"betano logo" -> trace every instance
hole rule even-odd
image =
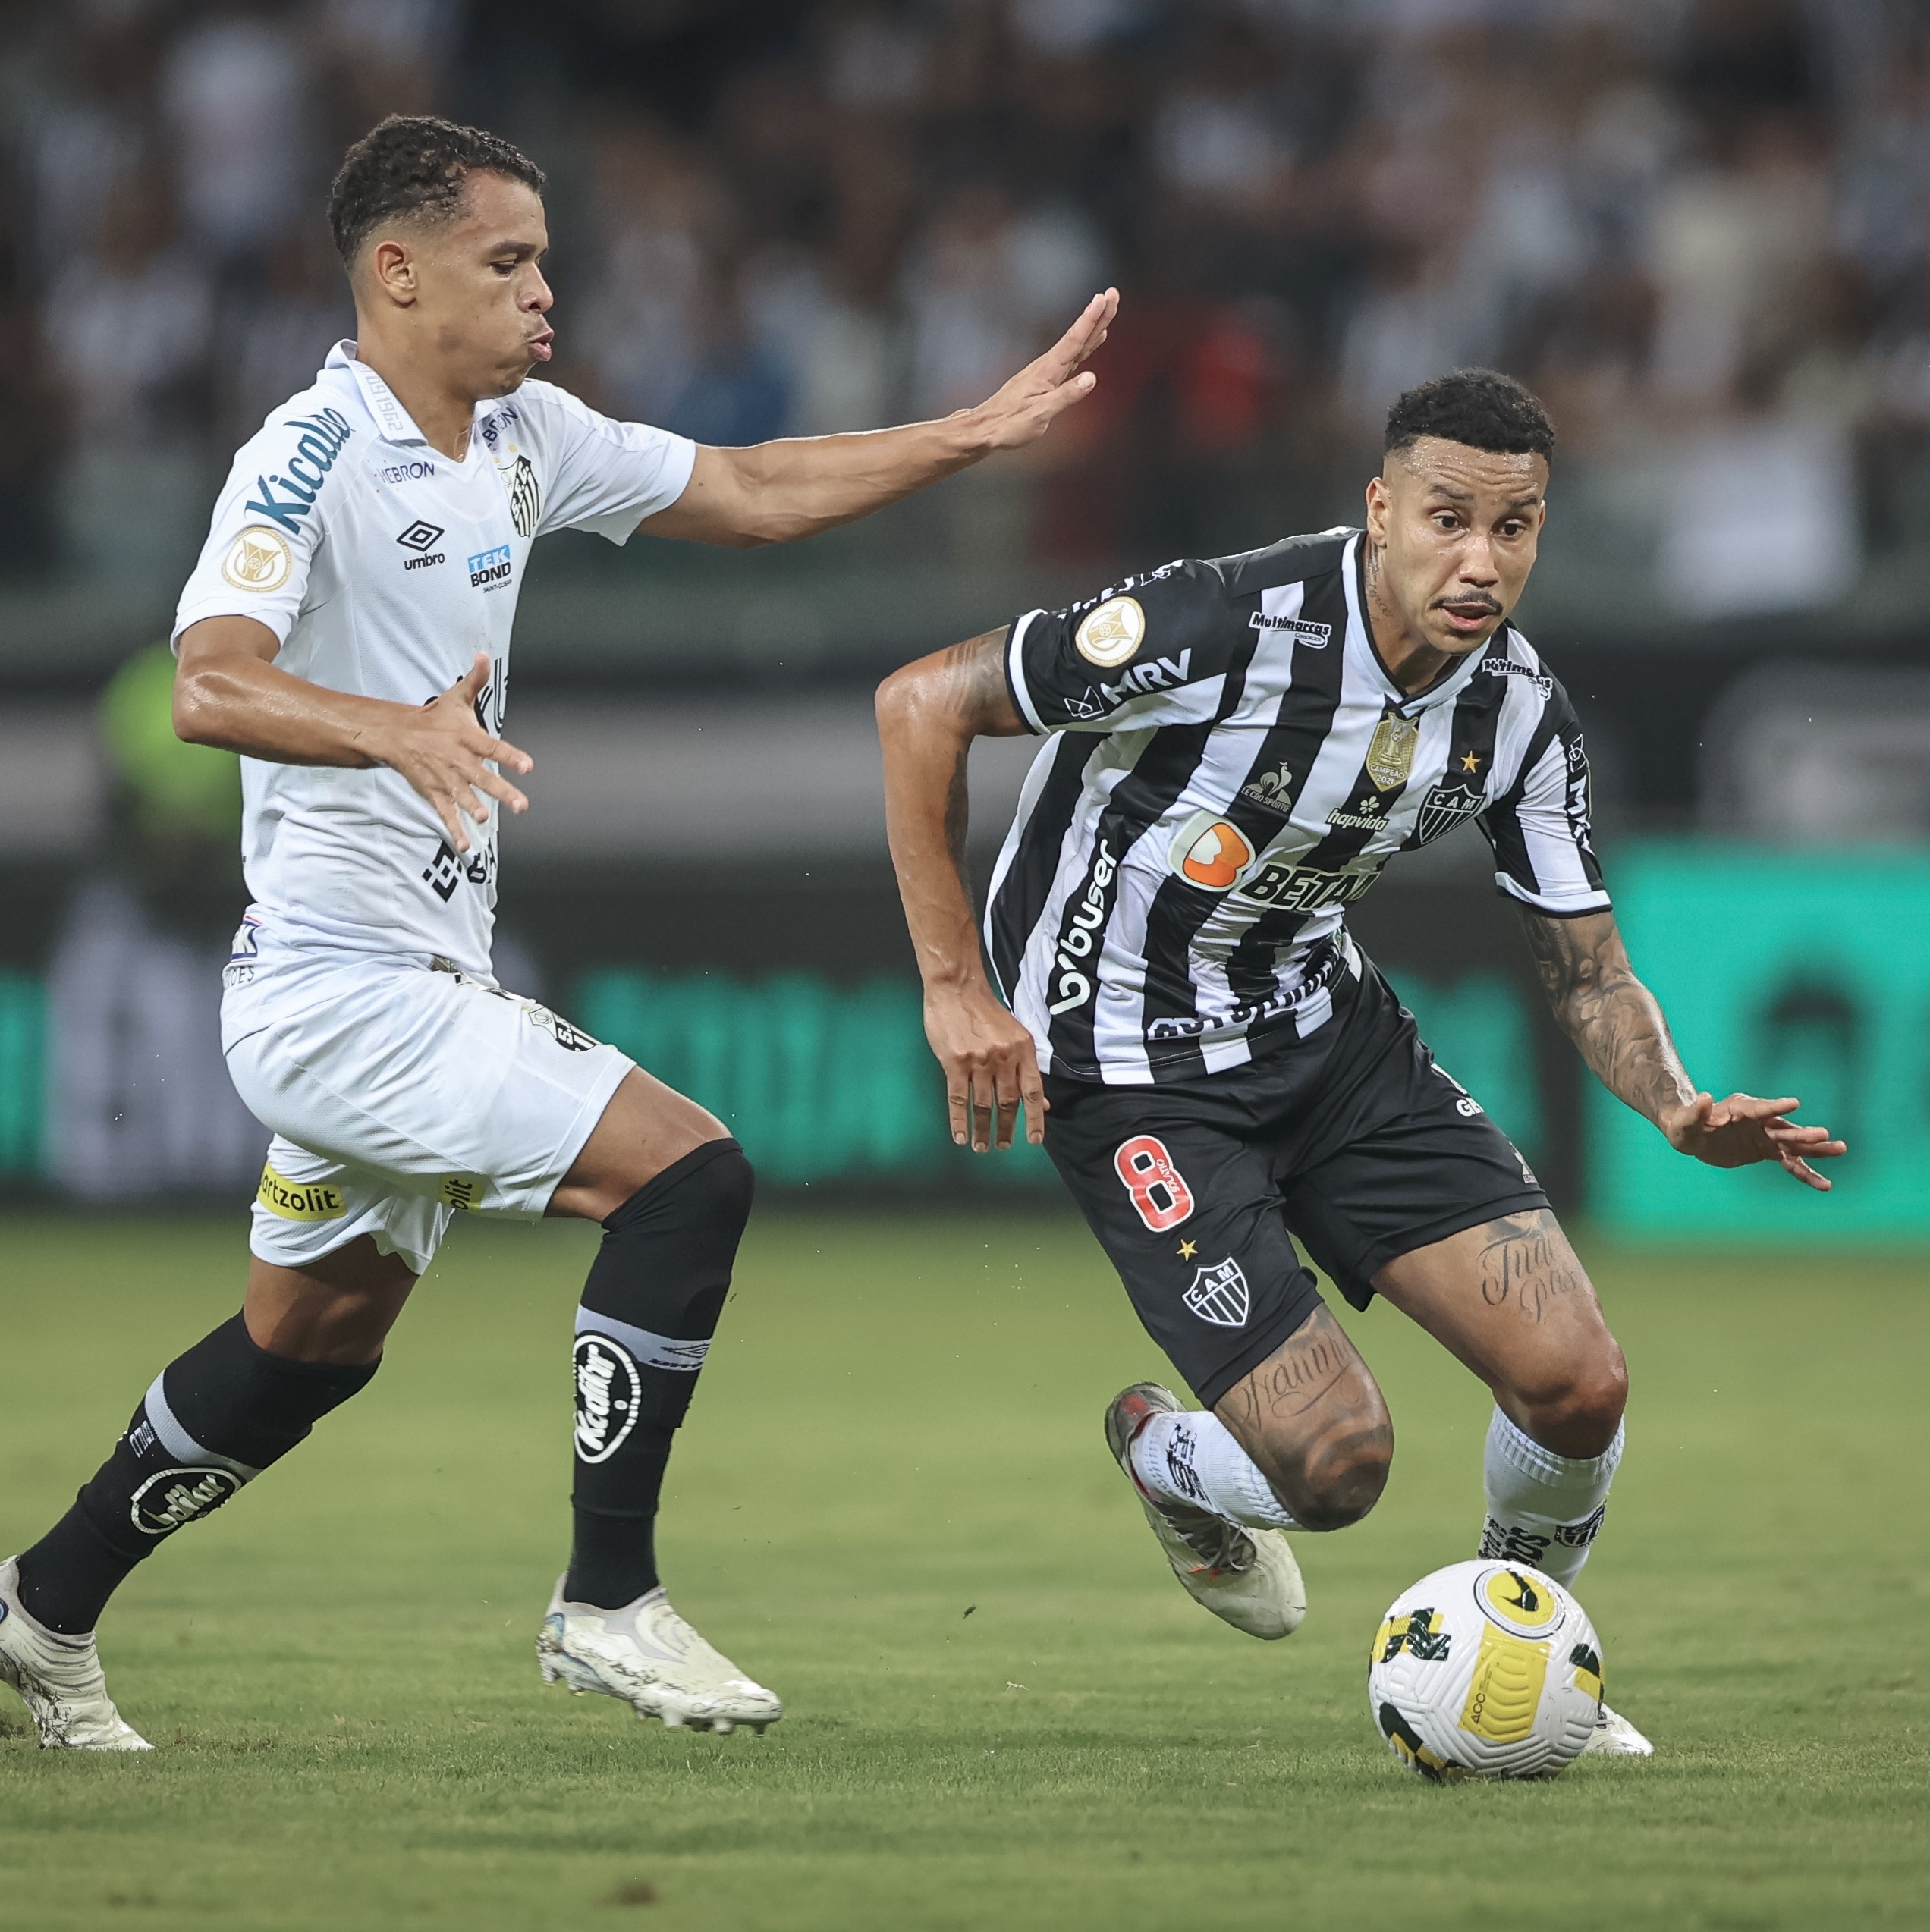
[[[1212,891],[1225,891],[1234,886],[1256,858],[1253,846],[1237,827],[1209,813],[1199,813],[1180,827],[1171,847],[1171,865],[1174,872],[1193,884]]]

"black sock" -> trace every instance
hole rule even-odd
[[[684,1416],[730,1284],[731,1265],[750,1208],[754,1175],[737,1141],[706,1142],[646,1183],[602,1224],[606,1231],[577,1311],[574,1361],[577,1399],[574,1542],[564,1598],[608,1609],[618,1609],[657,1586],[653,1525],[674,1431]]]
[[[237,1490],[303,1440],[321,1417],[366,1385],[379,1365],[307,1363],[272,1354],[253,1342],[238,1312],[170,1365],[150,1387],[114,1450],[58,1525],[19,1558],[21,1601],[28,1613],[54,1631],[77,1635],[93,1629],[112,1591],[167,1535],[222,1506]]]

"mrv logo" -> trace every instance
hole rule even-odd
[[[246,509],[272,520],[290,535],[300,534],[300,520],[312,508],[325,479],[354,432],[352,426],[340,410],[331,407],[310,418],[294,419],[283,426],[301,431],[293,454],[286,460],[285,471],[257,476],[258,497],[247,501]]]
[[[489,591],[507,584],[510,580],[513,569],[511,551],[508,546],[498,546],[467,558],[471,586]]]
[[[1131,668],[1116,684],[1101,683],[1099,688],[1108,705],[1117,705],[1130,698],[1185,683],[1192,652],[1190,647],[1181,651],[1177,658],[1164,657]]]

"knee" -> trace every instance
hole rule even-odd
[[[749,1219],[755,1193],[755,1170],[740,1146],[731,1142],[697,1168],[690,1178],[703,1196],[708,1208],[721,1220],[741,1230]]]
[[[1561,1373],[1535,1387],[1518,1392],[1518,1398],[1529,1415],[1529,1432],[1541,1444],[1561,1455],[1584,1459],[1599,1456],[1609,1447],[1621,1422],[1629,1392],[1626,1365],[1620,1349],[1611,1340],[1605,1350],[1564,1367]]]
[[[1299,1523],[1309,1531],[1329,1531],[1347,1528],[1365,1518],[1378,1501],[1386,1486],[1394,1449],[1391,1425],[1384,1411],[1372,1421],[1291,1455],[1268,1455],[1262,1465],[1271,1484]]]

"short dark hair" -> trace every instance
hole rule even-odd
[[[433,221],[452,219],[460,210],[467,177],[475,171],[490,171],[523,182],[540,195],[546,183],[544,172],[511,143],[489,132],[432,117],[391,115],[349,148],[330,190],[328,216],[334,240],[345,265],[351,265],[361,246],[378,225],[393,218],[419,216]]]
[[[1384,451],[1388,454],[1410,447],[1422,437],[1435,437],[1497,454],[1531,454],[1551,458],[1555,439],[1554,427],[1543,405],[1523,384],[1502,372],[1485,369],[1463,369],[1413,388],[1396,400],[1388,416]]]

